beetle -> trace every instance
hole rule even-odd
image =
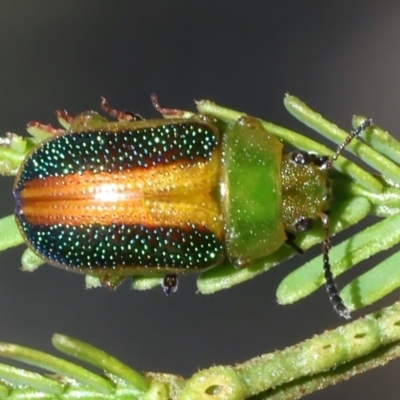
[[[246,267],[255,260],[273,253],[285,244],[302,253],[295,241],[296,233],[309,230],[316,219],[321,219],[325,232],[323,243],[323,264],[328,294],[335,310],[343,317],[349,318],[349,312],[340,297],[330,270],[329,255],[329,220],[327,215],[331,198],[331,191],[328,173],[339,154],[350,140],[372,123],[368,120],[352,133],[331,158],[301,151],[284,152],[283,144],[254,118],[242,117],[234,125],[221,128],[217,121],[205,115],[184,116],[181,111],[162,108],[154,95],[153,104],[159,112],[168,118],[144,120],[139,115],[111,109],[106,100],[102,98],[102,109],[118,120],[113,123],[92,110],[73,118],[64,111],[57,112],[60,122],[66,127],[66,131],[37,123],[30,124],[53,135],[31,151],[22,163],[14,183],[15,213],[16,222],[26,243],[34,252],[51,265],[99,277],[104,285],[113,286],[128,275],[164,273],[164,290],[168,294],[177,288],[177,275],[216,266],[227,259],[239,267]]]

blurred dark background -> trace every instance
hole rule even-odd
[[[285,91],[296,95],[334,122],[348,130],[352,113],[360,113],[374,118],[375,122],[396,134],[400,125],[399,101],[400,89],[400,3],[387,0],[366,2],[362,1],[220,1],[100,1],[2,0],[0,4],[0,72],[1,132],[9,131],[23,133],[25,125],[30,120],[55,123],[54,110],[66,108],[72,115],[88,109],[99,109],[100,95],[106,96],[114,107],[138,112],[147,117],[157,116],[148,97],[155,91],[164,106],[192,109],[194,99],[207,99],[292,128],[308,132],[284,110],[282,102]],[[211,365],[241,362],[257,355],[279,349],[336,326],[342,322],[333,311],[323,290],[292,306],[277,306],[275,291],[281,279],[302,261],[296,258],[249,282],[210,296],[196,295],[195,276],[181,279],[179,292],[167,299],[160,290],[135,292],[126,284],[114,293],[104,289],[84,290],[84,277],[46,266],[31,274],[19,271],[21,247],[0,254],[0,340],[10,341],[55,353],[50,344],[52,332],[64,333],[99,346],[139,370],[164,371],[188,376],[197,370]],[[400,384],[398,377],[399,362],[393,362],[388,366],[308,397],[312,399],[398,399]],[[1,216],[9,214],[13,211],[12,178],[2,178]],[[398,293],[376,306],[380,307],[397,299]],[[307,254],[307,258],[320,254],[318,246]],[[348,274],[338,280],[341,288],[349,278]],[[369,266],[359,266],[352,275],[356,275]]]

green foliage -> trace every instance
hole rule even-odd
[[[40,367],[57,375],[42,375],[0,363],[0,398],[15,399],[39,398],[48,399],[94,398],[99,399],[179,399],[245,399],[257,394],[259,399],[297,399],[306,394],[383,364],[400,355],[400,304],[396,303],[388,308],[279,352],[264,355],[235,366],[213,367],[198,373],[186,381],[176,376],[156,373],[140,374],[103,352],[89,345],[61,335],[54,335],[53,343],[60,350],[102,370],[104,375],[95,374],[77,365],[35,350],[8,344],[0,344],[0,355]],[[341,156],[334,165],[336,170],[332,177],[335,202],[331,205],[331,234],[339,232],[357,223],[369,214],[381,217],[380,221],[333,248],[330,253],[333,274],[337,276],[372,255],[396,245],[400,240],[400,166],[400,143],[387,132],[374,125],[363,134],[364,141],[353,141],[348,149],[377,172],[373,174]],[[400,286],[400,276],[397,271],[400,255],[396,253],[346,286],[340,294],[350,310],[356,310],[377,301]],[[284,245],[274,254],[262,259],[245,269],[237,269],[229,263],[206,271],[198,278],[199,292],[209,294],[248,280],[291,257],[294,251]],[[290,304],[308,295],[324,284],[322,265],[322,257],[316,257],[286,277],[278,287],[277,296],[280,304]],[[342,142],[347,133],[323,118],[293,96],[286,96],[284,103],[289,112],[301,121],[337,144]],[[27,139],[14,135],[10,135],[2,140],[6,146],[0,148],[0,174],[15,175],[21,162],[33,146],[44,139],[37,136]],[[295,132],[262,120],[263,127],[286,143],[300,149],[332,156],[332,150]],[[24,243],[13,218],[9,216],[0,220],[0,251]],[[197,107],[199,112],[217,118],[221,123],[234,124],[237,119],[245,114],[221,107],[208,101],[199,101]],[[323,236],[322,227],[317,225],[313,230],[297,237],[296,243],[305,250],[319,242]],[[159,285],[161,277],[135,277],[132,284],[136,289],[143,290]],[[43,263],[29,248],[22,257],[24,269],[32,271]],[[96,278],[88,277],[87,282],[92,288],[97,285]],[[358,126],[365,118],[353,117],[353,126]]]
[[[400,355],[400,302],[392,306],[346,325],[325,333],[283,350],[260,356],[234,366],[216,366],[196,373],[186,381],[178,376],[155,373],[140,374],[101,350],[81,341],[59,334],[53,335],[53,344],[58,350],[81,361],[88,363],[102,371],[101,375],[90,371],[76,364],[33,349],[6,343],[0,343],[0,356],[21,361],[53,373],[55,375],[43,375],[4,364],[0,364],[0,399],[18,400],[35,398],[60,400],[85,399],[123,400],[128,399],[235,400],[248,399],[257,394],[257,399],[287,400],[300,398],[309,393],[350,378],[355,375],[385,364]]]
[[[357,223],[368,215],[375,215],[386,218],[337,246],[330,252],[333,274],[337,276],[355,265],[380,251],[388,249],[400,240],[397,220],[400,207],[400,190],[398,186],[400,179],[400,167],[394,162],[400,159],[400,143],[381,128],[374,126],[364,132],[365,142],[353,141],[347,148],[363,161],[376,169],[379,175],[373,175],[354,163],[341,156],[333,166],[340,172],[333,175],[334,201],[330,211],[331,233],[335,234]],[[208,294],[227,288],[252,278],[278,264],[293,255],[293,249],[283,246],[279,251],[254,263],[248,268],[238,269],[231,264],[220,265],[216,268],[204,272],[198,279],[198,288],[201,293]],[[382,266],[377,266],[371,271],[348,285],[342,294],[351,310],[356,310],[381,298],[400,285],[400,278],[393,273],[388,283],[386,279],[375,279],[380,270],[386,271],[389,267],[387,262]],[[285,278],[279,287],[277,293],[278,301],[282,304],[288,304],[298,300],[318,289],[324,283],[321,257],[317,257]],[[346,138],[347,133],[325,119],[293,96],[286,96],[284,103],[286,107],[296,118],[338,144]],[[35,136],[26,140],[14,134],[9,135],[7,145],[0,148],[0,174],[16,174],[19,165],[33,146],[45,138],[31,128],[29,132]],[[313,151],[319,154],[332,155],[332,150],[302,135],[271,123],[261,121],[264,128],[291,146],[307,151]],[[221,107],[209,101],[199,101],[197,107],[199,112],[216,118],[224,124],[234,124],[238,118],[246,114]],[[13,217],[9,216],[0,220],[0,251],[21,244],[22,240]],[[305,250],[320,242],[323,235],[321,226],[317,225],[314,230],[298,236],[296,242]],[[132,287],[142,290],[158,286],[162,277],[134,277]],[[24,270],[33,271],[43,263],[29,248],[23,255],[22,263]],[[87,287],[99,287],[96,278],[87,277]],[[365,119],[356,116],[352,121],[355,126]],[[393,255],[391,265],[395,266],[398,255]],[[384,278],[384,274],[380,272],[379,277]]]
[[[336,276],[374,254],[392,247],[400,241],[397,219],[400,202],[400,191],[398,187],[400,180],[400,167],[392,161],[400,160],[400,145],[398,141],[380,128],[374,126],[367,129],[364,136],[369,144],[354,140],[348,148],[363,161],[373,167],[379,175],[373,175],[364,169],[340,156],[334,166],[340,173],[333,175],[334,197],[330,215],[332,235],[358,222],[368,215],[377,215],[385,218],[371,227],[336,246],[330,253],[333,274]],[[289,248],[281,248],[278,252],[255,263],[249,269],[239,270],[230,265],[219,267],[205,272],[198,278],[198,286],[201,293],[212,293],[249,279],[279,263],[294,253]],[[376,266],[372,271],[348,285],[342,294],[350,310],[355,310],[378,300],[400,285],[400,275],[393,274],[389,278],[376,280],[377,271],[388,269],[387,262]],[[285,278],[279,287],[277,293],[278,301],[282,304],[290,304],[313,292],[324,284],[321,256],[317,257]],[[302,122],[337,144],[342,143],[348,134],[309,108],[297,98],[287,95],[284,101],[287,110]],[[319,154],[332,155],[332,151],[324,146],[294,132],[267,122],[262,122],[265,129],[274,134],[288,144],[305,151],[313,151]],[[211,115],[230,124],[244,114],[221,107],[208,101],[197,102],[199,112]],[[303,249],[307,249],[322,240],[322,228],[317,226],[314,230],[298,237],[297,242]],[[392,258],[391,266],[400,260],[400,254],[396,253]],[[352,122],[355,126],[365,119],[356,116]],[[383,278],[383,273],[378,274]]]

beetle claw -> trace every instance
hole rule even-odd
[[[167,295],[168,296],[169,295],[176,292],[178,288],[178,280],[176,275],[167,275],[164,277],[163,284],[163,290],[166,296]]]
[[[159,103],[157,95],[153,93],[151,96],[151,99],[153,106],[156,110],[158,112],[163,115],[164,118],[183,118],[185,115],[185,111],[177,109],[163,108]]]
[[[65,129],[69,129],[74,119],[71,115],[70,116],[66,110],[57,110],[55,113],[58,120],[61,126],[62,125]]]
[[[142,120],[143,119],[140,115],[132,113],[133,112],[127,111],[120,111],[116,109],[112,109],[109,105],[108,101],[105,97],[101,97],[101,106],[104,111],[114,118],[115,118],[119,121],[126,121],[126,122]]]
[[[286,242],[285,243],[286,245],[291,247],[296,253],[300,255],[304,255],[304,250],[298,246],[295,242],[296,236],[291,232],[285,231],[287,238]]]
[[[119,276],[105,275],[101,277],[99,277],[100,282],[102,286],[107,288],[111,290],[115,290],[122,282],[125,278],[125,276]]]
[[[36,137],[40,137],[43,133],[48,134],[55,136],[64,134],[66,130],[62,129],[55,128],[50,124],[43,124],[39,122],[35,121],[30,121],[27,125],[26,129],[31,135]]]

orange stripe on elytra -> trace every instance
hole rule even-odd
[[[48,177],[44,179],[34,179],[27,181],[20,193],[19,197],[23,199],[51,199],[55,197],[70,198],[92,198],[107,192],[114,193],[119,193],[129,197],[137,197],[145,194],[170,196],[183,194],[187,191],[207,192],[219,184],[219,156],[215,154],[209,162],[200,162],[193,164],[184,165],[177,163],[166,165],[160,165],[154,168],[126,170],[116,173],[99,172],[95,173],[87,171],[81,174],[73,174],[62,177]]]
[[[75,225],[100,224],[104,225],[117,224],[139,224],[149,226],[186,226],[193,223],[213,231],[219,238],[223,233],[223,224],[219,205],[212,195],[218,186],[219,157],[216,153],[210,162],[187,165],[183,167],[179,164],[163,165],[154,168],[129,170],[114,174],[86,172],[80,175],[76,174],[63,177],[50,177],[42,180],[36,179],[27,182],[19,194],[19,203],[28,222],[35,224],[66,224]]]

